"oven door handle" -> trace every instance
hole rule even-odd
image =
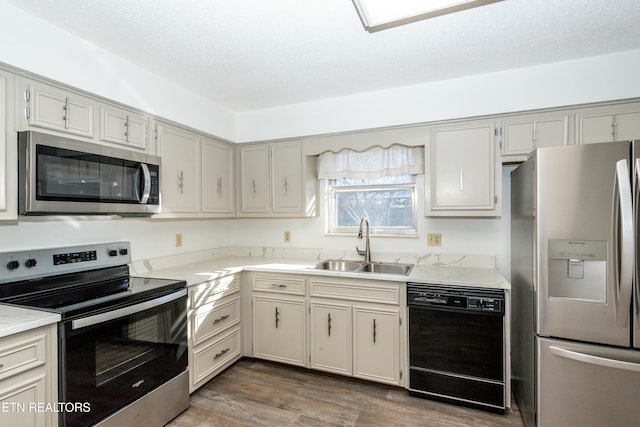
[[[177,292],[172,293],[158,298],[133,305],[94,315],[83,318],[72,320],[72,330],[74,330],[90,326],[131,315],[149,309],[160,306],[183,297],[187,295],[187,289],[182,289]]]

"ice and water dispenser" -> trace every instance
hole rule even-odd
[[[576,299],[590,301],[606,302],[607,278],[607,241],[589,240],[572,240],[550,239],[548,243],[548,283],[549,297]]]

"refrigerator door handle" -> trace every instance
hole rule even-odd
[[[633,200],[634,206],[634,225],[636,232],[637,232],[640,221],[640,158],[635,158],[634,177],[634,181],[633,185],[634,191],[634,196]],[[636,310],[640,312],[640,265],[636,262],[634,269],[634,281],[636,304]],[[638,251],[637,242],[637,235],[634,241],[636,246],[634,251]]]
[[[616,173],[614,182],[613,233],[614,287],[614,304],[616,315],[616,321],[619,326],[626,326],[629,319],[633,282],[634,260],[634,236],[632,195],[629,169],[627,159],[616,161]]]
[[[640,372],[640,364],[619,360],[606,358],[604,357],[588,354],[578,352],[555,346],[550,346],[549,348],[552,354],[561,357],[585,363],[601,366],[603,367],[617,369],[635,372]]]

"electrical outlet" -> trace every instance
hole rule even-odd
[[[182,247],[182,237],[183,237],[181,233],[175,235],[175,246],[178,247]]]
[[[428,233],[427,240],[428,247],[429,246],[441,246],[442,243],[441,238],[441,233]]]
[[[286,243],[290,243],[291,241],[291,232],[289,231],[284,231],[284,242]]]

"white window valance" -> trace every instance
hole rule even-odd
[[[320,154],[318,158],[318,179],[338,179],[343,177],[361,179],[370,179],[407,174],[424,174],[424,146],[407,146],[396,144],[389,147],[374,146],[364,151],[359,151],[344,149],[338,152],[328,151]]]

